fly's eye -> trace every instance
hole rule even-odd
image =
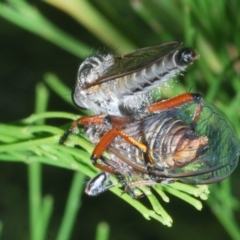
[[[184,48],[182,49],[177,53],[176,58],[177,63],[184,66],[185,65],[189,64],[194,60],[196,59],[198,55],[197,54],[193,49],[189,48]]]
[[[87,77],[87,75],[88,75],[90,71],[93,67],[91,64],[85,64],[80,70],[79,68],[78,77],[81,77],[81,75],[85,77]]]

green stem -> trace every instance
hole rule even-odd
[[[83,184],[85,177],[82,173],[78,172],[77,171],[74,175],[73,181],[71,187],[67,202],[65,209],[65,210],[61,225],[56,239],[59,240],[65,240],[70,239],[71,233],[74,226],[75,220],[77,216],[79,209],[81,205],[81,200],[80,198],[83,191],[84,184]]]
[[[29,191],[29,203],[30,210],[29,208],[30,216],[30,239],[33,240],[41,240],[40,236],[41,228],[39,221],[40,212],[41,206],[40,208],[41,202],[41,163],[36,162],[28,165]]]

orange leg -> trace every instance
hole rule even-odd
[[[132,119],[128,117],[123,117],[111,115],[95,115],[93,116],[88,116],[79,118],[76,122],[77,122],[77,125],[82,125],[97,124],[95,125],[102,124],[106,124],[111,125],[114,127],[121,127],[132,122]]]
[[[112,174],[116,174],[116,172],[113,168],[109,167],[106,165],[101,164],[97,163],[92,164],[97,168],[101,170]]]
[[[112,125],[113,127],[121,129],[121,127],[132,122],[132,121],[130,118],[126,117],[121,117],[110,115],[93,115],[95,116],[90,116],[82,117],[73,122],[71,126],[63,135],[60,139],[59,143],[62,144],[67,140],[68,136],[72,134],[73,133],[77,133],[78,131],[78,127],[82,125],[91,125],[91,124],[95,125],[99,125],[103,124]]]
[[[146,162],[152,164],[153,164],[153,162],[150,156],[149,156],[147,147],[145,144],[138,141],[121,131],[121,128],[127,124],[131,123],[133,121],[129,118],[125,117],[112,116],[108,116],[98,115],[99,116],[94,116],[79,118],[81,119],[77,120],[77,125],[92,124],[108,124],[114,127],[107,132],[106,132],[99,142],[95,147],[91,157],[91,160],[94,166],[102,170],[106,171],[110,173],[113,173],[114,169],[106,166],[110,166],[109,164],[103,165],[97,163],[97,159],[101,158],[101,157],[103,153],[109,146],[114,140],[116,137],[120,137],[126,141],[128,143],[136,147],[146,154]],[[73,123],[73,129],[76,125],[76,123]]]
[[[137,147],[142,151],[145,152],[147,151],[147,147],[143,144],[141,142],[137,141],[133,138],[121,131],[115,128],[111,128],[101,139],[101,140],[96,146],[91,157],[92,162],[93,161],[96,161],[109,146],[116,137],[119,136],[125,140],[128,143]]]
[[[102,162],[105,163],[103,156],[102,159],[101,157],[103,152],[105,151],[114,139],[118,136],[122,138],[127,142],[137,147],[141,150],[145,152],[147,151],[147,149],[145,145],[139,142],[125,134],[121,131],[121,128],[127,124],[131,123],[132,121],[133,120],[127,117],[122,117],[110,115],[94,115],[96,116],[92,116],[82,117],[72,123],[71,127],[67,130],[60,140],[60,144],[63,144],[67,139],[70,134],[75,133],[76,133],[79,126],[82,125],[89,125],[91,124],[96,125],[100,125],[105,124],[110,125],[114,128],[111,129],[107,132],[105,134],[96,146],[93,152],[91,159],[94,166],[104,171],[108,172],[112,174],[116,174],[116,172],[113,167],[109,164],[103,164],[97,162],[97,159],[101,158]]]
[[[195,102],[198,104],[192,119],[192,127],[194,128],[196,125],[199,119],[203,106],[202,102],[202,98],[200,94],[196,93],[185,93],[166,100],[161,100],[153,104],[146,109],[151,113],[159,111],[166,110],[180,106],[188,103]]]
[[[132,122],[132,119],[128,117],[121,117],[109,115],[97,115],[93,116],[83,117],[73,122],[71,126],[65,134],[61,137],[60,142],[62,144],[64,143],[69,135],[77,131],[79,125],[88,125],[92,124],[97,125],[105,124],[110,125],[114,127],[107,132],[105,134],[96,146],[91,157],[92,162],[94,166],[102,170],[110,173],[115,174],[116,172],[113,167],[106,163],[102,160],[105,164],[97,163],[97,159],[101,158],[102,154],[110,145],[114,140],[118,136],[124,139],[128,143],[140,149],[146,156],[146,162],[150,164],[147,169],[142,169],[143,172],[149,172],[147,173],[154,171],[149,166],[153,165],[152,160],[148,153],[148,150],[146,145],[125,134],[125,133],[121,131],[122,127]],[[197,102],[198,104],[193,117],[192,124],[193,129],[197,123],[199,119],[202,108],[203,107],[200,94],[185,93],[167,100],[157,102],[148,107],[147,110],[151,113],[159,111],[173,108],[192,102]],[[138,170],[139,165],[134,167]]]

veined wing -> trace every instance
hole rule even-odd
[[[238,137],[231,124],[223,114],[214,106],[204,101],[204,106],[199,121],[193,131],[190,126],[196,104],[189,104],[179,108],[173,109],[152,115],[143,120],[138,121],[125,127],[124,132],[128,134],[132,137],[146,144],[148,148],[148,153],[152,156],[155,166],[152,175],[162,179],[169,178],[176,179],[182,182],[193,184],[206,184],[220,181],[229,176],[234,170],[238,164],[240,153],[240,142]],[[146,155],[138,149],[122,140],[119,140],[110,146],[109,152],[116,156],[121,161],[125,162],[129,166],[139,172],[139,176],[144,178],[148,177],[148,172],[146,162]],[[194,143],[202,136],[207,139],[206,144],[207,148],[202,148]],[[189,148],[185,148],[185,144],[181,143],[184,131],[186,139],[193,143]],[[179,161],[179,155],[184,157]],[[184,130],[184,123],[185,125],[187,130]],[[190,157],[190,161],[186,160]]]
[[[114,56],[113,64],[106,70],[105,74],[90,83],[85,83],[83,87],[85,89],[89,88],[96,85],[124,76],[140,70],[151,65],[160,60],[177,49],[181,44],[182,42],[174,41],[169,42],[153,46],[138,49],[125,55],[119,56]]]

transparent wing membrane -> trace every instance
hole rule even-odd
[[[125,127],[124,131],[136,139],[147,144],[149,153],[152,157],[156,166],[152,174],[163,178],[167,177],[174,178],[186,183],[199,184],[210,183],[219,181],[230,175],[236,167],[238,163],[240,151],[240,143],[235,131],[230,123],[222,113],[214,106],[204,101],[204,106],[197,124],[193,130],[191,124],[196,104],[192,103],[179,108],[176,108],[151,115],[142,120],[136,122]],[[199,144],[194,149],[194,145],[186,149],[181,149],[178,151],[183,151],[182,155],[187,157],[188,155],[192,156],[193,152],[199,154],[194,158],[184,164],[184,156],[182,166],[177,166],[172,164],[174,156],[178,155],[177,145],[173,144],[179,142],[183,134],[179,133],[180,123],[184,132],[191,133],[189,137],[191,141],[203,137],[207,138],[207,148],[203,152],[199,151]],[[142,166],[142,172],[146,171],[146,161],[144,153],[135,147],[118,138],[111,146],[117,150],[119,159],[123,158]],[[129,168],[127,165],[123,167]],[[147,176],[143,176],[145,179]]]

